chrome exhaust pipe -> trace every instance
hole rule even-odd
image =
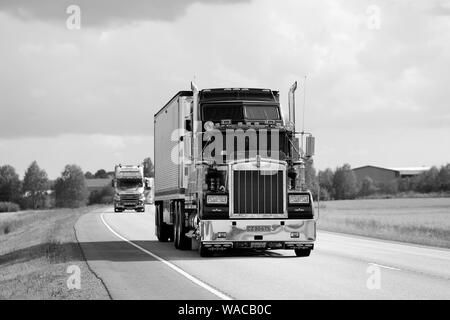
[[[193,116],[192,120],[193,142],[193,160],[194,166],[198,160],[199,156],[199,152],[198,135],[197,137],[199,121],[198,114],[199,110],[198,101],[199,91],[197,85],[193,82],[191,82],[191,89],[193,93]]]
[[[297,81],[295,81],[289,90],[288,100],[289,112],[289,120],[292,124],[293,123],[294,132],[296,132],[295,119],[295,92],[297,88]]]

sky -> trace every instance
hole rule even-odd
[[[84,171],[112,170],[115,163],[138,163],[148,156],[153,156],[153,116],[177,91],[189,89],[191,79],[201,88],[216,87],[259,87],[280,90],[282,107],[287,115],[287,92],[293,81],[298,80],[297,101],[298,123],[302,123],[303,107],[305,116],[305,129],[316,136],[315,168],[322,169],[348,163],[353,167],[369,164],[390,167],[441,165],[450,162],[450,89],[450,1],[384,1],[344,0],[340,1],[256,0],[213,1],[159,0],[120,1],[94,0],[0,0],[0,165],[12,164],[21,176],[33,159],[46,170],[50,178],[56,178],[67,164],[79,164]],[[79,28],[73,28],[73,11],[66,9],[73,4],[78,5],[81,13]]]

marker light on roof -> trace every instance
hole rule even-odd
[[[204,127],[206,131],[210,131],[214,129],[214,123],[211,121],[207,121],[204,125]]]

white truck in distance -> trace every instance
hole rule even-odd
[[[173,241],[176,249],[198,249],[201,256],[207,256],[211,253],[234,249],[292,249],[297,256],[309,256],[316,238],[316,216],[311,192],[305,186],[305,161],[310,160],[314,152],[314,138],[311,134],[295,130],[295,83],[289,91],[289,120],[282,118],[278,92],[269,89],[235,88],[206,89],[199,91],[193,83],[191,91],[180,91],[154,115],[155,195],[155,231],[159,241]],[[299,140],[305,138],[306,152],[300,149]]]
[[[145,212],[145,191],[148,187],[145,179],[144,178],[144,169],[142,165],[122,165],[120,164],[115,166],[115,176],[112,182],[112,186],[115,188],[114,207],[115,212],[121,212],[125,210],[134,210],[138,212]]]

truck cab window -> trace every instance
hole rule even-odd
[[[117,182],[117,187],[121,189],[136,188],[142,187],[143,185],[143,183],[141,179],[118,179]]]
[[[278,107],[273,105],[255,105],[233,104],[207,104],[202,106],[202,121],[218,121],[226,119],[233,121],[258,120],[280,120],[280,115]]]
[[[202,109],[202,119],[205,121],[219,121],[224,119],[228,119],[234,121],[238,121],[243,120],[243,110],[242,105],[219,104],[217,105],[204,105]]]
[[[244,109],[245,120],[279,120],[280,116],[278,111],[278,107],[274,106],[245,106]]]

